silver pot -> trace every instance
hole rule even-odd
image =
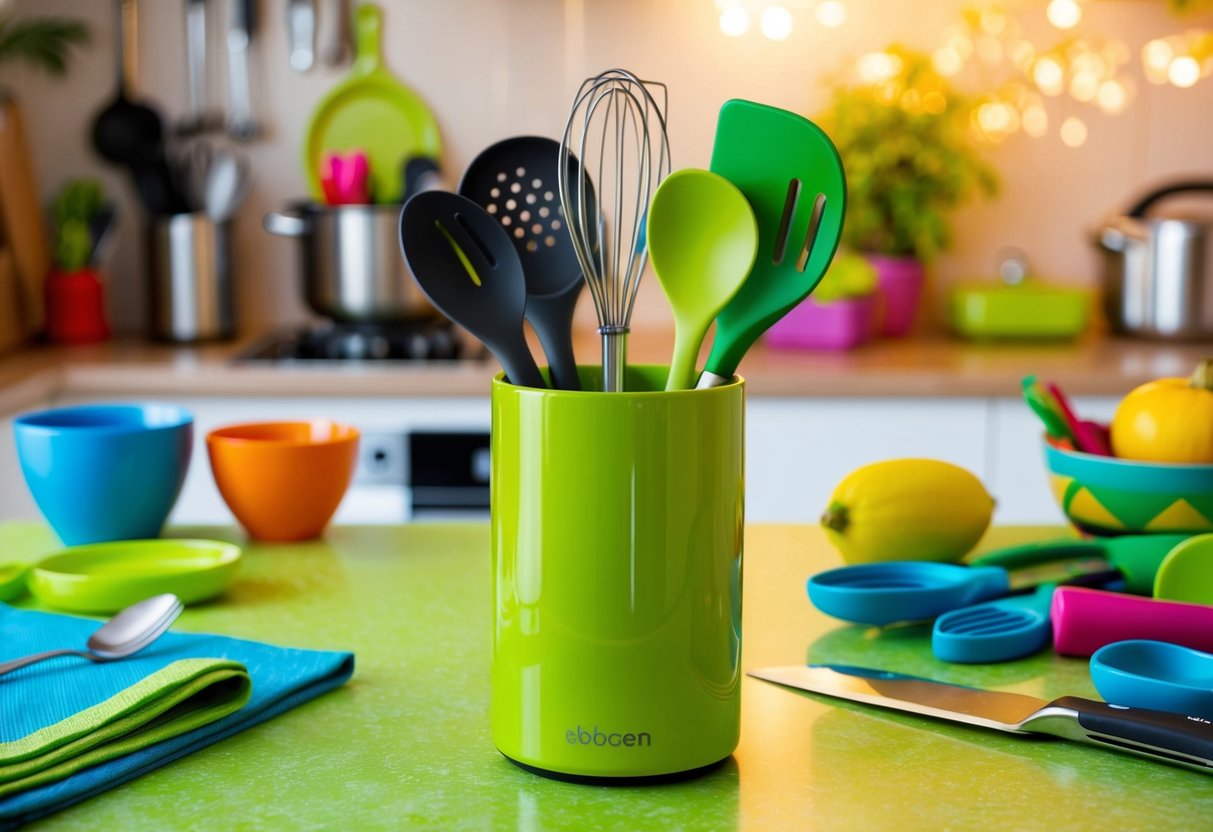
[[[398,238],[400,205],[356,205],[328,206],[308,202],[294,204],[284,211],[268,213],[262,224],[270,234],[298,238],[300,242],[300,263],[306,300],[312,311],[340,323],[400,324],[433,319],[439,315],[420,290],[400,252]]]
[[[1179,340],[1201,340],[1213,338],[1213,212],[1204,217],[1155,214],[1148,216],[1152,207],[1164,198],[1178,193],[1205,192],[1213,195],[1213,180],[1173,184],[1154,191],[1137,202],[1126,215],[1114,217],[1095,233],[1095,242],[1103,256],[1105,310],[1110,326],[1117,332],[1130,335]]]

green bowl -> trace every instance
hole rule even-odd
[[[1137,461],[1082,453],[1060,445],[1053,438],[1045,437],[1045,458],[1053,494],[1069,520],[1081,531],[1100,536],[1149,533],[1179,533],[1196,534],[1213,532],[1213,464],[1174,464]]]

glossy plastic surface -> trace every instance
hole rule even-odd
[[[1060,587],[1054,594],[1051,612],[1054,648],[1060,655],[1089,656],[1102,646],[1118,641],[1137,639],[1161,640],[1213,652],[1213,607],[1204,605],[1154,599],[1076,587]]]
[[[807,589],[810,600],[822,612],[844,621],[881,626],[895,622],[927,620],[946,612],[1006,594],[1010,590],[1007,570],[996,567],[974,567],[922,561],[898,561],[847,566],[818,573],[808,580]]]
[[[1153,597],[1160,599],[1213,605],[1213,533],[1189,538],[1175,546],[1165,557],[1159,567],[1153,585]]]
[[[1007,661],[1036,653],[1047,645],[1050,637],[1049,609],[1054,586],[1045,584],[1033,592],[985,602],[943,614],[935,621],[932,634],[932,648],[936,658],[953,663],[986,663]]]
[[[25,414],[13,421],[16,444],[24,478],[40,510],[67,546],[111,540],[157,537],[181,490],[189,465],[192,450],[193,416],[180,407],[160,404],[107,404],[64,408]]]
[[[161,540],[136,540],[95,544],[71,548],[42,560],[28,574],[28,588],[33,596],[47,605],[64,610],[92,613],[113,613],[144,599],[166,593],[176,594],[185,605],[207,600],[221,594],[235,576],[241,556],[241,548],[230,543],[191,539],[165,539]]]
[[[1213,654],[1161,641],[1145,640],[1127,640],[1106,645],[1095,652],[1090,661],[1091,680],[1101,696],[1110,704],[1174,712],[1213,720]]]
[[[744,388],[741,379],[713,389],[661,392],[669,370],[663,366],[630,366],[624,392],[602,393],[600,368],[581,368],[582,391],[529,390],[495,379],[492,392],[492,538],[495,618],[493,639],[491,724],[494,743],[509,759],[546,771],[578,776],[639,777],[690,771],[726,758],[738,743],[740,698],[740,610],[743,504]]]
[[[1077,337],[1086,327],[1090,314],[1091,300],[1088,292],[1028,280],[1021,284],[1009,286],[1001,283],[977,283],[955,287],[949,294],[949,322],[954,332],[965,337],[980,339],[1065,339]]]
[[[311,539],[320,535],[338,508],[352,478],[357,458],[359,433],[355,428],[323,420],[252,423],[222,427],[210,432],[206,438],[208,453],[215,482],[226,504],[253,539],[282,542]]]

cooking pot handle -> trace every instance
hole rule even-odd
[[[296,210],[290,210],[281,212],[270,212],[263,217],[263,226],[266,231],[277,236],[292,237],[298,237],[307,233],[310,228],[310,223],[303,213]]]
[[[1128,216],[1139,218],[1144,217],[1148,209],[1156,202],[1166,197],[1180,192],[1203,191],[1213,192],[1213,180],[1195,180],[1179,182],[1162,187],[1144,197],[1129,210]]]

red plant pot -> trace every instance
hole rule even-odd
[[[48,275],[45,288],[47,332],[49,339],[58,343],[91,343],[105,340],[110,337],[110,330],[105,317],[104,286],[97,271],[86,268],[71,272],[51,271]]]

